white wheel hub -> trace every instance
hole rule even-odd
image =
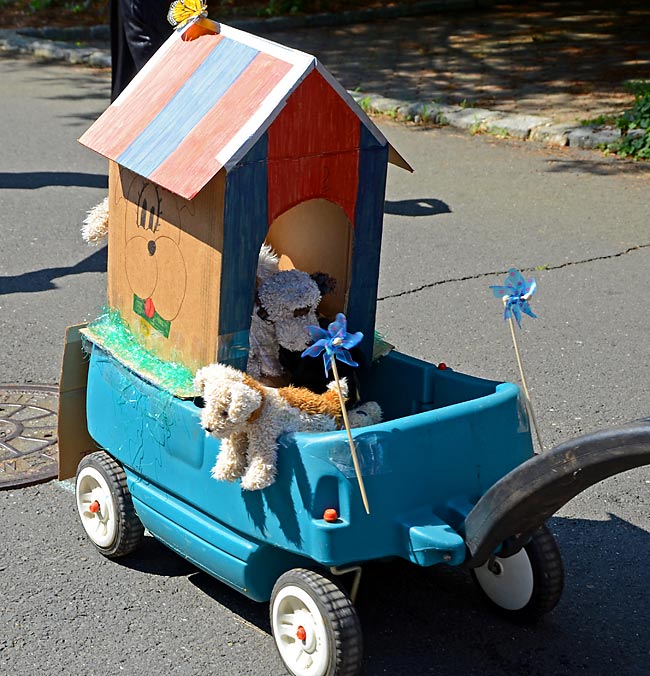
[[[280,590],[274,600],[272,611],[272,630],[280,655],[287,666],[295,676],[323,676],[326,672],[329,661],[329,648],[324,619],[315,602],[309,594],[296,585],[287,585]]]
[[[79,473],[76,484],[76,503],[83,527],[90,538],[98,547],[107,548],[113,543],[117,534],[117,525],[115,505],[107,481],[99,471],[92,467],[84,467]]]
[[[483,565],[474,570],[478,582],[483,590],[492,601],[503,609],[515,611],[524,608],[532,597],[534,586],[534,579],[532,566],[526,550],[522,549],[516,554],[507,558],[494,557]]]

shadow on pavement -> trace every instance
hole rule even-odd
[[[433,198],[421,198],[419,199],[412,199],[396,201],[386,200],[384,204],[384,212],[388,214],[413,217],[424,216],[430,216],[442,214],[453,213],[448,205],[441,200]]]
[[[76,172],[46,171],[37,171],[33,172],[0,172],[0,189],[36,189],[51,186],[76,187],[103,188],[108,190],[108,179],[107,175]]]
[[[373,562],[364,565],[357,607],[363,630],[365,653],[363,675],[370,676],[389,674],[408,674],[415,676],[430,674],[501,676],[506,673],[540,676],[544,674],[601,673],[642,674],[644,666],[635,662],[635,655],[626,655],[626,647],[636,646],[637,659],[642,649],[649,619],[644,580],[640,570],[650,555],[650,542],[645,531],[611,514],[608,521],[554,518],[549,522],[562,548],[566,572],[565,593],[558,606],[536,625],[524,626],[510,623],[487,609],[466,570],[442,567],[422,568],[403,561]],[[204,573],[198,572],[189,578],[192,583],[221,605],[269,635],[268,605],[254,602]],[[611,618],[608,609],[621,602],[617,597],[621,592],[630,598],[625,618]],[[607,553],[601,546],[603,541],[611,542],[611,551]]]
[[[15,293],[30,293],[50,290],[58,287],[52,280],[67,276],[85,273],[107,272],[107,247],[105,246],[75,265],[66,267],[48,268],[29,272],[18,275],[0,277],[0,295]]]
[[[134,553],[119,559],[119,565],[147,574],[167,577],[188,576],[196,572],[195,566],[185,559],[176,554],[152,536],[145,536],[143,543]]]
[[[647,163],[639,163],[627,161],[614,157],[602,159],[591,155],[588,157],[584,157],[577,160],[573,159],[564,160],[560,159],[549,160],[549,166],[548,171],[556,173],[578,173],[600,175],[600,176],[619,175],[623,174],[642,177],[650,177],[650,165]]]

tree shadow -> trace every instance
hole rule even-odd
[[[441,200],[433,198],[421,198],[417,199],[411,199],[394,201],[386,200],[384,203],[384,212],[387,214],[416,217],[423,216],[429,216],[452,213],[448,205]]]
[[[598,157],[594,160],[593,156],[588,158],[582,157],[576,160],[552,160],[548,162],[549,166],[548,171],[552,173],[568,173],[572,174],[579,173],[591,174],[601,176],[624,175],[650,177],[650,165],[614,157],[610,158],[602,158]]]
[[[36,189],[49,186],[78,187],[99,188],[108,189],[108,176],[101,174],[94,174],[78,172],[46,171],[37,171],[35,172],[0,172],[0,189]]]
[[[650,7],[642,0],[575,0],[568,3],[535,2],[503,3],[483,9],[332,28],[282,33],[277,40],[315,55],[347,88],[367,92],[381,92],[383,96],[407,101],[442,102],[533,114],[557,112],[558,107],[589,119],[592,108],[601,108],[596,112],[620,111],[629,106],[633,98],[623,85],[630,79],[648,79],[647,61],[650,56]],[[354,59],[346,47],[354,43]],[[400,49],[394,48],[399,38]]]
[[[15,293],[31,293],[50,290],[58,287],[53,280],[63,277],[85,273],[96,273],[107,272],[107,247],[103,247],[73,266],[43,269],[12,276],[0,277],[0,295]]]

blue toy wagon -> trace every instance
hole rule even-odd
[[[447,565],[467,567],[487,599],[498,611],[532,621],[555,607],[563,589],[563,570],[557,544],[544,522],[573,496],[607,476],[650,462],[650,419],[571,441],[541,455],[534,455],[528,417],[518,386],[474,377],[393,351],[376,352],[373,338],[387,162],[410,168],[326,70],[313,57],[203,19],[175,33],[143,71],[80,140],[109,159],[109,221],[108,318],[68,332],[62,372],[59,421],[60,479],[76,475],[76,501],[83,529],[100,553],[114,559],[136,551],[145,530],[192,563],[255,601],[270,602],[271,627],[278,651],[289,672],[297,676],[354,675],[362,663],[362,635],[354,604],[364,562],[401,557],[419,566]],[[345,431],[285,433],[278,438],[277,479],[265,490],[244,491],[239,482],[216,481],[210,474],[221,444],[200,425],[201,401],[191,381],[196,370],[215,361],[246,369],[259,251],[265,241],[281,254],[283,266],[336,278],[337,288],[318,309],[325,318],[345,311],[351,327],[366,335],[360,346],[366,366],[358,370],[359,392],[382,405],[384,421],[352,431],[371,511],[364,509]]]

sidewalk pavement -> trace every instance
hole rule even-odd
[[[559,146],[595,148],[615,141],[621,134],[614,124],[586,124],[582,121],[620,113],[631,107],[634,98],[624,87],[625,80],[647,79],[650,56],[650,9],[643,0],[623,0],[617,4],[600,0],[568,0],[563,3],[528,2],[512,4],[493,3],[488,0],[433,0],[412,5],[344,13],[229,22],[235,26],[315,55],[342,83],[366,111],[410,123],[446,125],[465,130]],[[29,54],[37,58],[110,68],[109,27],[0,30],[0,53]]]

